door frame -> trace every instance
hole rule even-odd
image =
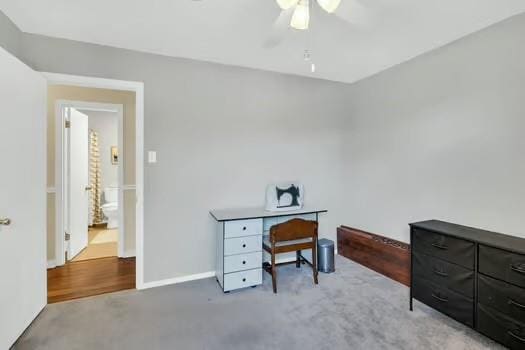
[[[144,251],[143,247],[144,227],[144,134],[144,82],[139,82],[109,79],[47,72],[40,72],[47,79],[48,85],[64,85],[81,87],[129,91],[135,92],[135,129],[136,134],[135,145],[136,150],[135,161],[135,183],[136,205],[135,232],[136,276],[136,289],[144,289]],[[61,195],[59,196],[58,191],[61,190],[63,181],[62,172],[55,172],[56,202],[62,201]],[[56,265],[62,265],[66,262],[63,254],[56,254]],[[62,153],[55,152],[60,158],[55,159],[55,167],[62,169]],[[63,141],[61,137],[56,142],[55,148],[59,148],[62,150]],[[122,185],[119,191],[119,198],[124,189],[126,185]],[[59,222],[57,220],[56,230],[59,230],[58,223],[63,221],[61,217]],[[62,124],[58,124],[56,128],[62,128]],[[125,169],[121,165],[119,171]],[[57,135],[62,135],[62,133],[57,133]],[[62,203],[61,206],[56,208],[62,208]],[[63,225],[61,229],[63,233]]]
[[[66,263],[64,253],[67,249],[64,235],[66,230],[65,225],[66,220],[64,214],[71,208],[67,208],[68,203],[65,198],[68,174],[66,161],[67,149],[65,143],[67,130],[64,126],[65,122],[65,115],[61,112],[66,108],[76,108],[79,112],[88,111],[109,112],[116,113],[118,125],[118,146],[119,154],[118,175],[119,199],[118,216],[119,220],[118,239],[118,257],[131,257],[124,251],[125,243],[124,208],[124,190],[135,186],[124,184],[124,174],[125,160],[124,153],[123,104],[117,104],[79,101],[65,100],[57,100],[55,106],[56,145],[55,162],[55,173],[60,175],[60,185],[58,180],[56,184],[55,217],[56,226],[55,235],[55,255],[61,257],[60,264]],[[59,262],[57,259],[57,266]]]

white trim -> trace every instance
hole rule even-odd
[[[123,185],[122,188],[122,190],[126,191],[129,190],[136,190],[136,185]]]
[[[215,277],[216,271],[208,271],[208,272],[172,278],[162,280],[147,282],[143,283],[142,289],[152,288],[169,285],[187,282],[202,279],[210,278]],[[277,258],[275,263],[283,263],[295,261],[297,259],[294,257],[289,257],[287,258]],[[337,250],[335,250],[335,254],[337,255]]]
[[[139,89],[143,89],[143,82],[110,79],[95,77],[81,76],[48,72],[40,72],[46,79],[49,85],[69,85],[73,86],[94,88],[118,90],[131,91],[137,92]]]
[[[54,187],[47,187],[46,191],[48,194],[51,193],[56,193],[56,188]]]
[[[54,260],[48,260],[47,263],[47,269],[55,268],[57,265],[56,266],[56,261]]]
[[[169,285],[181,283],[190,281],[203,279],[210,278],[215,276],[215,271],[210,271],[206,272],[197,274],[189,275],[173,278],[143,283],[143,288],[151,288]]]
[[[118,80],[63,74],[44,72],[40,72],[47,80],[49,85],[68,85],[95,88],[101,88],[117,90],[132,91],[136,93],[135,103],[136,121],[136,220],[136,289],[144,289],[144,257],[143,259],[144,212],[143,205],[144,181],[144,83],[138,82]]]
[[[123,254],[119,257],[125,258],[134,257],[136,256],[136,254],[135,250],[125,250]]]

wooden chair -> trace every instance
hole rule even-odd
[[[312,268],[313,272],[314,283],[318,285],[317,254],[318,228],[318,223],[314,221],[309,221],[301,219],[293,219],[280,224],[275,225],[270,228],[270,235],[265,237],[263,243],[263,247],[267,252],[271,254],[271,264],[265,263],[265,270],[272,275],[273,292],[277,294],[276,279],[277,275],[276,266],[290,263],[285,263],[275,264],[276,254],[296,251],[296,258],[295,263],[297,268],[300,268],[301,262],[309,264]],[[312,262],[310,262],[302,256],[301,251],[306,249],[312,249]]]

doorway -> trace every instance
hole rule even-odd
[[[47,73],[43,73],[48,80],[48,122],[51,126],[48,131],[50,162],[48,168],[48,297],[49,303],[133,288],[142,288],[142,225],[143,208],[142,204],[143,182],[143,84],[139,83]],[[99,128],[92,124],[98,120],[113,120],[113,127]],[[98,167],[93,167],[92,162],[94,155],[98,155]],[[113,129],[112,136],[104,136],[104,129]],[[73,213],[82,213],[80,221]],[[79,201],[86,209],[78,210]],[[78,138],[79,126],[83,141]],[[82,177],[77,173],[83,166]],[[96,190],[96,176],[100,180]],[[101,169],[97,175],[93,168]]]
[[[57,102],[57,120],[65,126],[62,130],[63,150],[62,172],[63,176],[62,187],[63,198],[62,209],[62,217],[65,238],[60,231],[57,239],[65,242],[59,245],[58,254],[64,255],[65,262],[74,262],[109,257],[124,257],[125,233],[122,186],[123,182],[122,162],[124,158],[123,149],[123,106],[116,104],[105,104],[93,102],[69,101],[62,100]]]

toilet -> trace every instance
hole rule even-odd
[[[101,208],[104,215],[107,219],[107,228],[110,229],[118,228],[118,218],[119,214],[118,205],[119,190],[118,187],[109,187],[104,189],[104,194],[105,204],[102,205]]]

